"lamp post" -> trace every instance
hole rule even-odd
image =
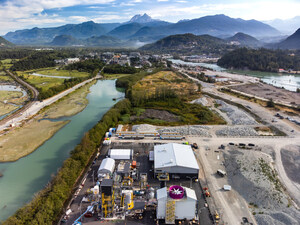
[[[190,188],[192,188],[192,181],[194,178],[198,178],[196,176],[192,177],[188,176],[186,177],[190,179]]]

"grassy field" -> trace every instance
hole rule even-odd
[[[74,78],[85,77],[89,76],[89,73],[85,72],[81,72],[74,70],[64,70],[53,68],[45,68],[36,70],[25,71],[25,73],[36,73],[44,75],[55,76],[61,76],[70,77]]]
[[[10,82],[14,80],[8,75],[6,75],[4,71],[0,71],[0,82]]]
[[[193,83],[192,83],[187,79],[171,71],[160,71],[160,72],[147,76],[143,79],[137,82],[133,87],[133,92],[137,93],[138,92],[147,92],[147,95],[153,95],[156,91],[157,88],[169,88],[176,92],[179,95],[187,95],[191,92],[194,92],[197,88],[197,86]]]
[[[89,101],[85,98],[89,92],[89,88],[94,84],[94,81],[70,94],[59,101],[45,108],[33,119],[27,123],[20,127],[13,129],[5,135],[0,136],[0,162],[11,161],[15,161],[22,157],[26,156],[32,152],[55,134],[59,130],[69,122],[67,121],[62,121],[54,122],[47,120],[41,120],[47,118],[56,118],[74,115],[83,110],[86,106]]]
[[[19,105],[23,104],[27,99],[27,97],[22,97],[22,92],[14,91],[0,91],[0,116],[2,116],[18,108],[18,107],[13,105],[4,103],[4,101],[7,101],[7,103],[13,103]]]
[[[106,73],[103,75],[105,79],[109,80],[113,80],[118,78],[123,77],[130,75],[131,74],[106,74]]]
[[[49,88],[57,86],[61,84],[63,84],[65,79],[60,78],[58,77],[62,76],[76,78],[88,77],[90,73],[83,72],[64,70],[58,70],[54,68],[42,68],[44,69],[35,70],[31,70],[23,72],[17,72],[19,76],[23,76],[26,81],[38,88],[40,88],[44,91],[47,91]],[[31,75],[29,75],[33,73],[36,73],[49,76],[56,76],[59,78],[50,77],[43,77]]]
[[[12,59],[4,59],[6,60],[1,60],[2,66],[4,69],[9,69],[13,64],[12,63]]]
[[[18,108],[18,107],[13,105],[7,104],[3,104],[5,103],[0,102],[0,116],[2,116],[13,111],[14,110]]]
[[[55,104],[48,107],[40,114],[45,118],[51,118],[51,119],[68,116],[72,116],[72,115],[76,114],[84,109],[88,103],[88,101],[86,97],[89,92],[90,87],[97,82],[95,81],[92,82],[77,90],[55,103]]]
[[[7,100],[8,102],[12,99],[19,98],[23,95],[22,92],[14,91],[0,91],[0,101],[2,101]]]

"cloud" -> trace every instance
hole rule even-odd
[[[115,14],[117,15],[112,15],[112,14],[110,15],[105,15],[94,18],[92,20],[97,23],[105,22],[113,20],[119,20],[126,19],[126,17],[122,17],[122,16]]]
[[[54,9],[74,6],[79,5],[83,5],[106,4],[111,3],[116,0],[50,0],[11,0],[4,2],[0,2],[0,34],[4,34],[5,32],[10,31],[15,29],[19,29],[28,27],[44,25],[61,24],[65,23],[67,19],[62,17],[60,18],[56,15],[50,15],[46,14],[42,15],[43,12],[48,9]],[[81,20],[84,18],[76,18]]]

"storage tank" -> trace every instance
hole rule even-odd
[[[104,159],[103,159],[98,170],[98,178],[102,176],[104,174],[112,174],[114,172],[115,166],[115,160],[110,158],[106,158]]]
[[[124,206],[126,210],[128,210],[132,209],[134,205],[133,200],[133,191],[131,190],[122,190],[122,192],[124,200]]]

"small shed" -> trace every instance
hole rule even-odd
[[[133,150],[131,149],[110,149],[108,155],[111,158],[117,160],[132,160],[133,156]]]

